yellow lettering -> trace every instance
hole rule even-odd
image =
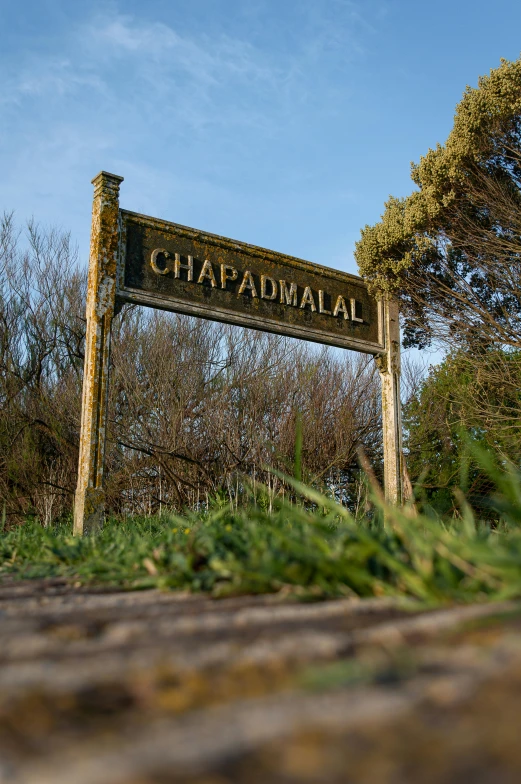
[[[297,308],[297,285],[292,282],[288,288],[285,280],[279,280],[280,288],[280,304],[286,304],[291,305]]]
[[[333,312],[333,316],[338,316],[340,312],[344,314],[344,319],[347,320],[349,319],[348,309],[345,301],[343,297],[339,295],[336,302]]]
[[[312,292],[310,287],[306,286],[303,294],[300,306],[301,309],[305,308],[305,306],[309,304],[312,312],[316,312],[316,308]]]
[[[353,298],[350,299],[351,311],[351,317],[352,321],[357,322],[363,323],[363,318],[361,318],[357,317],[356,312],[357,301]],[[361,305],[361,303],[357,303],[359,304]]]
[[[206,279],[210,280],[212,288],[216,287],[217,285],[211,262],[209,260],[205,260],[199,276],[197,282],[199,284],[203,283],[203,280]]]
[[[193,258],[190,254],[187,258],[189,263],[185,264],[181,264],[180,258],[180,254],[176,252],[175,256],[174,267],[174,274],[175,278],[180,278],[180,273],[181,269],[187,270],[187,281],[193,281]]]
[[[331,315],[331,311],[324,308],[324,291],[320,289],[318,293],[319,297],[319,313],[329,315]]]
[[[247,290],[251,290],[251,296],[255,298],[258,296],[253,278],[251,271],[247,270],[244,273],[243,279],[239,288],[238,295],[242,295]]]
[[[237,279],[238,275],[238,271],[235,267],[221,263],[221,288],[226,290],[226,281],[229,280],[233,281]]]
[[[277,283],[274,279],[270,277],[265,275],[261,275],[261,298],[269,300],[275,300],[277,296],[277,290],[278,288]],[[266,285],[268,282],[271,288],[271,293],[267,293]]]
[[[170,270],[166,264],[164,268],[162,268],[157,265],[158,258],[161,254],[165,260],[170,259],[170,254],[166,249],[159,248],[152,251],[151,256],[150,263],[153,270],[156,274],[160,275],[164,275],[169,274]]]

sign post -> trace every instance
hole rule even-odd
[[[86,312],[86,336],[78,476],[74,508],[74,534],[78,535],[94,533],[102,524],[105,504],[104,500],[103,479],[107,410],[111,330],[111,325],[114,314],[116,298],[119,234],[119,185],[124,178],[101,171],[93,180],[94,188]]]
[[[87,324],[78,479],[74,513],[74,534],[92,533],[101,526],[104,513],[103,473],[107,410],[111,323],[116,309],[126,302],[192,315],[371,354],[377,361],[381,375],[386,499],[398,504],[402,499],[402,463],[399,383],[400,375],[400,346],[397,302],[389,299],[379,300],[370,294],[366,283],[359,277],[262,248],[128,211],[119,209],[119,185],[124,178],[102,171],[95,179],[87,303]]]
[[[401,371],[400,354],[400,335],[398,302],[394,299],[387,298],[383,300],[384,319],[385,352],[375,357],[380,372],[382,403],[382,419],[384,458],[384,479],[385,499],[392,504],[399,504],[404,501],[403,482],[404,473],[402,439],[401,402],[400,397],[400,375]]]

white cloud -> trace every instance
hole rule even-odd
[[[322,144],[322,127],[337,121],[335,113],[349,92],[352,59],[360,56],[364,34],[355,13],[361,6],[342,0],[294,0],[295,20],[273,13],[265,2],[259,3],[260,16],[225,26],[218,17],[192,28],[172,20],[169,24],[146,17],[153,12],[153,3],[134,15],[106,11],[67,28],[53,50],[35,47],[5,62],[2,102],[1,153],[6,198],[22,203],[24,193],[32,193],[35,214],[44,215],[51,209],[49,192],[60,191],[64,211],[72,222],[77,197],[74,183],[83,183],[88,204],[90,179],[100,167],[126,175],[125,193],[132,194],[134,208],[152,212],[155,203],[167,214],[167,203],[190,204],[190,213],[211,205],[201,218],[216,213],[224,226],[249,206],[236,203],[246,191],[259,200],[250,209],[261,215],[265,204],[281,215],[312,192],[316,195],[326,178],[306,156],[299,163],[297,151],[305,137],[304,156]]]
[[[335,70],[348,68],[349,62],[363,52],[359,28],[369,28],[360,5],[352,0],[329,0],[325,3],[312,0],[299,2],[299,22],[307,34],[285,47],[256,42],[215,30],[191,35],[167,24],[109,10],[90,19],[72,31],[63,43],[63,55],[28,55],[4,83],[2,103],[18,104],[29,98],[41,99],[80,95],[92,89],[117,112],[125,103],[140,104],[146,112],[159,98],[164,116],[181,115],[183,123],[198,131],[219,125],[259,126],[268,131],[290,121],[305,105],[333,109],[338,99],[327,73],[329,60]],[[346,70],[344,89],[349,90],[349,75]]]
[[[21,93],[40,97],[48,93],[63,95],[80,90],[86,87],[101,90],[105,87],[99,74],[83,71],[68,58],[60,59],[51,58],[25,67],[20,73],[16,82],[16,88]]]
[[[134,63],[149,63],[161,68],[163,72],[181,70],[204,86],[211,86],[229,77],[269,81],[282,76],[281,68],[268,63],[265,53],[257,50],[248,42],[222,34],[193,37],[181,34],[173,28],[161,22],[146,23],[132,16],[116,14],[110,16],[98,17],[82,31],[82,37],[95,56],[109,59],[132,56]]]

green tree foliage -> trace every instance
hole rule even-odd
[[[477,88],[467,87],[456,111],[453,128],[445,144],[428,151],[418,164],[412,164],[412,178],[417,188],[408,198],[390,197],[380,223],[364,228],[355,254],[362,274],[371,282],[375,290],[398,292],[405,320],[405,344],[422,347],[436,340],[469,342],[475,340],[521,348],[521,59],[514,62],[502,60],[499,68],[480,78]]]
[[[448,512],[455,505],[454,488],[458,487],[464,490],[473,504],[478,507],[491,490],[490,479],[469,453],[469,439],[496,455],[504,465],[508,460],[519,467],[521,459],[521,352],[486,349],[479,354],[468,350],[455,350],[439,365],[432,368],[428,376],[406,405],[404,415],[408,453],[408,467],[414,482],[420,482],[425,498],[443,512]]]

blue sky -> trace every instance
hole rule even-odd
[[[0,0],[0,156],[1,172],[0,209],[15,210],[20,222],[33,215],[40,222],[70,229],[86,262],[87,257],[93,177],[101,168],[125,176],[120,198],[123,207],[274,249],[356,273],[353,251],[361,226],[377,221],[388,194],[405,195],[412,189],[408,165],[450,132],[454,110],[466,84],[476,85],[478,76],[499,65],[500,58],[517,59],[521,49],[521,4],[515,0],[441,0],[436,3],[413,0],[152,0],[146,2],[110,2],[58,0]]]

